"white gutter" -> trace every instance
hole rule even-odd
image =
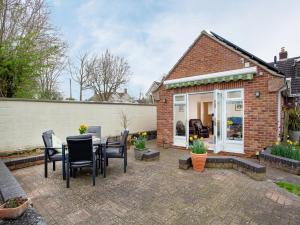
[[[166,85],[167,84],[179,83],[184,82],[195,81],[199,81],[205,79],[222,77],[227,76],[237,75],[248,74],[256,74],[257,72],[257,67],[255,66],[256,67],[251,67],[233,70],[226,71],[214,73],[199,75],[181,78],[169,80],[165,80],[163,83]]]

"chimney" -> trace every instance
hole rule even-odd
[[[285,47],[282,47],[280,52],[279,53],[279,60],[283,60],[287,59],[288,55],[288,53],[285,49]]]
[[[274,56],[274,67],[277,67],[277,56]]]
[[[127,94],[127,88],[124,89],[124,94]]]

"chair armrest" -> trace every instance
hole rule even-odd
[[[106,147],[112,147],[117,148],[124,147],[124,145],[122,144],[107,144]]]
[[[110,145],[120,145],[121,144],[120,141],[108,141],[107,144]]]

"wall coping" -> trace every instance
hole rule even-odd
[[[269,147],[267,148],[259,154],[263,157],[266,156],[272,157],[272,158],[280,160],[282,162],[286,162],[287,164],[292,163],[290,164],[297,165],[299,168],[300,166],[300,161],[284,157],[276,155],[271,154],[271,151]]]
[[[60,103],[79,104],[89,104],[108,105],[122,105],[141,106],[156,106],[156,104],[145,104],[131,103],[127,103],[109,102],[105,102],[87,101],[77,101],[59,100],[55,100],[37,99],[32,99],[14,98],[0,98],[0,101],[9,101],[24,102],[28,102],[47,103]]]

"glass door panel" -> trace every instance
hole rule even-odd
[[[179,146],[186,147],[186,140],[187,120],[187,114],[186,99],[186,95],[174,95],[173,115],[174,115],[173,121],[174,133],[174,145]]]
[[[175,105],[174,106],[174,114],[175,130],[175,136],[186,136],[186,121],[185,117],[186,113],[186,105],[184,104],[177,104]]]
[[[216,153],[222,150],[223,138],[223,95],[222,91],[218,90],[217,89],[214,93],[214,129],[215,137],[214,135],[215,143],[215,151]]]
[[[227,120],[226,129],[226,140],[229,141],[242,141],[243,139],[243,102],[241,101],[228,101],[227,99],[226,106],[226,122]]]

